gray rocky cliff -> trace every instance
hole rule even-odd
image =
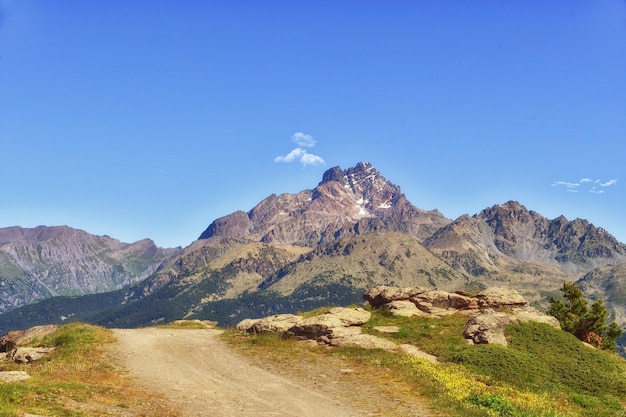
[[[164,249],[157,247],[151,240],[146,239],[130,244],[105,236],[98,236],[65,226],[41,227],[25,228],[18,227],[0,228],[0,312],[4,312],[23,305],[58,295],[72,296],[104,292],[121,288],[146,278],[154,272],[164,260],[177,253],[178,249]]]

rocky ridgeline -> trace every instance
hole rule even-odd
[[[364,297],[371,307],[387,310],[393,314],[409,317],[440,317],[453,314],[463,314],[469,316],[464,331],[465,340],[471,344],[491,344],[508,345],[503,331],[509,324],[535,321],[549,324],[560,329],[557,319],[542,313],[529,305],[527,301],[514,290],[502,288],[490,288],[474,296],[461,293],[452,293],[419,287],[399,288],[380,286],[369,290]],[[370,320],[371,313],[363,308],[349,308],[337,307],[329,309],[325,314],[311,317],[304,317],[291,314],[281,314],[258,319],[246,319],[237,324],[236,328],[241,331],[251,333],[274,333],[331,346],[356,346],[366,348],[377,348],[411,354],[434,362],[437,358],[423,352],[411,345],[397,345],[393,342],[370,334],[363,334],[361,326]],[[374,328],[380,333],[392,333],[400,330],[392,326]]]

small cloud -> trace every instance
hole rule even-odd
[[[325,163],[324,159],[316,155],[305,153],[300,160],[300,162],[304,165],[321,165],[325,164]]]
[[[604,182],[599,179],[593,180],[589,178],[583,178],[577,182],[557,181],[553,182],[550,186],[557,187],[565,187],[567,192],[574,192],[584,191],[595,194],[603,194],[604,190],[597,189],[599,187],[608,187],[616,184],[618,179],[612,179],[608,181]]]
[[[306,151],[300,148],[297,148],[293,150],[288,154],[284,156],[278,156],[273,160],[276,162],[291,162],[297,159],[302,157],[306,152]]]
[[[285,156],[278,156],[273,159],[277,163],[281,162],[288,163],[297,160],[304,166],[322,165],[326,163],[323,158],[317,155],[308,152],[304,148],[313,148],[316,144],[316,140],[310,135],[300,132],[296,132],[292,137],[292,142],[297,143],[295,144],[300,145]]]
[[[564,186],[568,189],[572,189],[580,186],[580,183],[573,183],[561,181],[558,181],[554,183],[553,182],[552,186]]]
[[[616,179],[612,179],[604,183],[600,182],[598,182],[599,185],[603,187],[606,187],[611,186],[617,183],[617,181]]]
[[[316,144],[316,140],[310,135],[305,134],[301,132],[296,132],[292,137],[292,141],[301,147],[309,147],[307,148],[314,147]]]

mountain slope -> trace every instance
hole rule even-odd
[[[67,295],[81,295],[108,291],[119,289],[144,279],[151,275],[165,259],[174,254],[179,250],[158,248],[151,240],[146,239],[130,244],[124,243],[106,236],[95,236],[83,231],[64,226],[50,227],[41,226],[32,229],[13,227],[0,229],[0,312],[4,312],[23,305],[54,296]]]

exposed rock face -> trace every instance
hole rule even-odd
[[[569,221],[563,216],[550,220],[514,201],[510,201],[504,204],[493,206],[473,216],[462,216],[439,230],[423,242],[428,248],[441,255],[453,266],[475,276],[485,275],[498,270],[497,257],[503,257],[525,262],[559,266],[566,270],[586,271],[606,265],[613,265],[626,261],[626,247],[603,229],[594,226],[585,220],[577,219]]]
[[[8,382],[6,383],[17,382],[22,381],[30,378],[30,375],[23,371],[0,371],[0,382]]]
[[[6,354],[5,359],[21,364],[31,363],[39,360],[51,353],[55,349],[52,347],[21,347],[14,349]]]
[[[463,334],[469,344],[496,344],[508,346],[504,331],[511,324],[533,321],[544,323],[560,328],[558,320],[533,308],[513,289],[490,288],[473,297],[460,294],[426,289],[421,287],[399,288],[387,286],[380,286],[370,290],[363,296],[373,307],[389,309],[393,314],[409,316],[417,315],[431,317],[457,313],[471,314],[465,326]],[[437,358],[422,351],[415,346],[407,344],[397,345],[391,341],[368,334],[363,334],[360,326],[370,320],[370,313],[362,308],[351,309],[342,307],[330,309],[327,313],[318,316],[307,318],[290,314],[276,315],[259,319],[246,319],[237,324],[236,328],[241,331],[251,333],[276,333],[308,340],[313,340],[331,346],[356,346],[368,349],[380,349],[408,354],[433,362],[437,362]],[[380,326],[373,329],[382,333],[395,333],[400,330],[394,326]],[[413,307],[396,308],[399,303]]]
[[[485,290],[472,297],[459,294],[425,289],[420,287],[404,288],[397,288],[385,286],[379,286],[368,291],[363,297],[374,307],[389,309],[392,314],[410,317],[415,316],[436,317],[456,313],[471,314],[464,330],[464,335],[467,341],[476,344],[498,344],[506,346],[507,342],[504,333],[505,328],[510,324],[533,321],[545,323],[560,328],[558,320],[539,311],[529,306],[527,301],[513,289],[492,287]]]
[[[471,316],[466,324],[464,331],[464,335],[469,344],[497,344],[507,346],[507,341],[503,331],[511,324],[522,323],[533,321],[547,324],[560,329],[560,325],[557,319],[554,317],[546,315],[535,309],[529,306],[515,307],[506,312],[497,312],[490,309],[484,310],[477,314]]]
[[[54,333],[59,327],[55,325],[44,325],[40,326],[36,326],[25,330],[15,330],[9,332],[0,339],[0,352],[9,352],[13,350],[17,347],[23,346],[31,343],[36,340],[44,338],[44,337]]]
[[[394,314],[408,317],[415,316],[439,316],[452,314],[462,311],[467,311],[476,310],[480,307],[478,299],[473,298],[459,294],[429,289],[420,287],[398,288],[386,286],[379,286],[370,290],[364,295],[364,299],[370,303],[373,307],[379,307],[386,308]]]
[[[124,243],[106,236],[98,236],[64,226],[52,227],[41,226],[30,229],[16,227],[0,228],[0,314],[25,304],[58,295],[74,296],[115,290],[146,278],[155,271],[164,260],[179,251],[159,248],[152,241],[147,239],[130,244]]]
[[[353,346],[371,349],[398,350],[398,346],[391,341],[367,334],[363,334],[360,326],[369,321],[372,314],[361,308],[347,308],[340,307],[331,309],[324,314],[307,318],[289,314],[276,315],[259,319],[246,319],[237,324],[236,328],[241,331],[251,333],[276,333],[294,337],[304,340],[314,340],[319,343],[334,347],[347,346]]]
[[[0,350],[3,354],[0,358],[18,363],[29,363],[39,360],[55,350],[51,347],[25,347],[25,345],[32,343],[56,332],[59,326],[51,325],[44,325],[42,326],[37,326],[24,330],[20,330],[10,331],[0,339]]]
[[[320,184],[314,190],[307,190],[294,194],[271,195],[247,213],[239,211],[216,220],[200,235],[200,239],[245,238],[257,241],[310,246],[332,241],[341,236],[363,233],[371,231],[402,231],[423,240],[449,221],[437,211],[426,211],[419,209],[408,202],[398,186],[388,181],[369,163],[359,163],[355,167],[345,170],[335,167],[326,171]]]
[[[286,314],[276,315],[260,319],[247,319],[237,324],[236,328],[241,331],[252,333],[281,333],[305,339],[316,339],[325,338],[326,342],[331,339],[338,338],[361,333],[360,325],[366,323],[372,314],[361,308],[352,309],[350,308],[336,307],[331,309],[324,314],[306,318],[291,314]]]

